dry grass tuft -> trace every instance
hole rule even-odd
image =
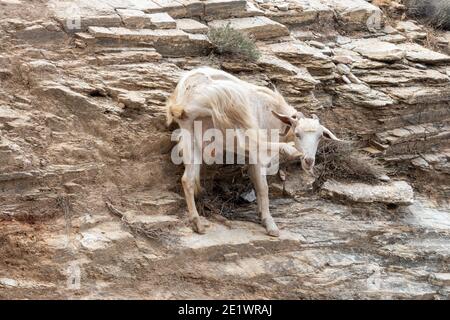
[[[258,60],[261,55],[253,39],[249,37],[243,33],[231,27],[229,23],[224,27],[211,29],[208,33],[208,37],[212,43],[215,47],[215,51],[219,54],[225,54],[234,55],[240,58],[243,58],[250,61],[254,61]]]

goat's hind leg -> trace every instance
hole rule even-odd
[[[196,174],[196,170],[197,170],[195,166],[201,166],[198,164],[186,164],[184,173],[182,177],[182,183],[188,209],[188,217],[194,231],[201,234],[205,233],[205,229],[200,219],[195,203]]]
[[[186,124],[184,125],[180,125],[181,128],[186,129],[189,133],[191,137],[185,137],[183,152],[188,154],[183,155],[185,170],[181,180],[188,209],[188,217],[194,231],[201,234],[205,233],[205,229],[200,219],[195,203],[195,197],[196,189],[199,189],[199,183],[200,163],[196,163],[194,154],[198,156],[199,151],[195,143],[191,124]]]

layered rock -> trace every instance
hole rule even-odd
[[[0,209],[1,229],[0,270],[8,270],[8,274],[0,275],[0,298],[115,298],[344,298],[444,298],[448,297],[449,219],[445,201],[433,203],[422,190],[439,199],[448,192],[450,66],[448,55],[424,47],[423,28],[412,20],[384,27],[380,11],[366,1],[314,0],[262,1],[222,0],[157,0],[93,1],[76,0],[73,13],[59,1],[51,1],[48,8],[57,21],[8,19],[0,21],[0,78],[2,82],[0,89]],[[279,240],[267,236],[258,218],[253,189],[237,196],[247,204],[236,203],[231,212],[207,202],[200,208],[211,214],[204,220],[208,232],[197,236],[188,225],[180,181],[183,170],[170,162],[171,136],[165,125],[165,103],[184,71],[203,65],[218,66],[252,83],[277,88],[292,106],[306,114],[317,113],[323,123],[340,137],[358,140],[357,146],[395,168],[390,173],[393,182],[371,183],[327,181],[317,193],[311,177],[305,177],[296,163],[280,174],[281,181],[270,183],[271,211],[282,232]],[[253,63],[240,58],[208,56],[212,49],[206,35],[210,26],[222,26],[229,22],[258,39],[256,43],[263,55]],[[81,288],[67,288],[67,269],[78,267],[81,273]],[[234,220],[226,221],[218,213],[228,214]],[[20,6],[31,9],[24,0]]]
[[[341,198],[356,202],[368,203],[372,203],[376,202],[392,204],[406,205],[413,204],[414,196],[412,188],[409,184],[403,181],[397,181],[382,185],[371,185],[359,183],[344,183],[333,181],[327,181],[322,187],[321,191],[325,196],[332,197]]]

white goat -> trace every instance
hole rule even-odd
[[[317,116],[306,118],[286,102],[280,94],[264,87],[254,85],[241,80],[223,71],[207,67],[202,67],[188,72],[182,77],[173,93],[167,101],[167,120],[168,124],[175,121],[181,129],[187,130],[193,138],[183,142],[191,144],[186,148],[191,151],[187,157],[188,161],[184,161],[185,169],[182,179],[182,183],[187,203],[189,219],[195,232],[205,233],[204,227],[201,222],[195,204],[195,195],[199,188],[200,164],[192,160],[194,156],[199,156],[203,147],[202,137],[194,136],[194,121],[201,121],[203,130],[214,128],[224,131],[228,129],[276,129],[283,133],[281,143],[268,142],[270,149],[277,147],[288,156],[301,158],[303,169],[310,172],[314,165],[316,152],[319,141],[322,136],[339,141],[334,134],[320,124]],[[264,165],[259,157],[256,163],[249,165],[249,175],[256,189],[258,210],[261,216],[262,223],[270,236],[279,236],[279,231],[269,211],[268,185],[264,171]],[[295,147],[289,145],[289,141],[294,142]],[[224,150],[230,152],[235,152],[235,150]]]

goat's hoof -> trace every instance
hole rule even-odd
[[[268,236],[269,235],[273,237],[279,237],[280,233],[279,229],[278,228],[272,218],[268,219],[264,219],[263,221],[263,225],[265,226]]]
[[[267,228],[266,230],[268,235],[274,237],[278,237],[280,236],[280,232],[278,228],[273,229],[269,229]]]
[[[199,217],[198,217],[191,219],[191,223],[193,231],[200,234],[205,234],[205,228],[203,224],[201,222]]]

